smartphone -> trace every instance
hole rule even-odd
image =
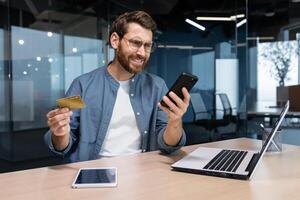
[[[169,98],[169,92],[171,91],[175,93],[179,98],[183,99],[184,97],[182,92],[182,88],[184,87],[189,91],[191,90],[194,85],[195,85],[198,80],[198,77],[194,75],[187,73],[183,72],[177,79],[170,89],[166,95],[172,102],[176,104],[170,96]],[[162,100],[160,101],[161,105],[168,108],[168,107],[164,101]]]

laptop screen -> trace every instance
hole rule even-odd
[[[279,128],[279,127],[283,120],[285,115],[287,112],[289,108],[289,101],[287,101],[283,109],[280,114],[279,118],[276,120],[275,124],[272,129],[270,133],[266,139],[262,147],[260,152],[260,156],[261,156],[270,144],[275,134]]]

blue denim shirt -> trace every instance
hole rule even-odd
[[[71,127],[69,144],[65,150],[61,151],[56,151],[52,143],[50,129],[45,135],[44,139],[50,150],[56,154],[65,157],[69,157],[72,162],[97,159],[107,131],[113,111],[119,84],[108,72],[106,67],[102,67],[80,76],[73,81],[66,95],[67,96],[80,95],[87,106],[80,110],[74,110],[71,118],[70,127]],[[163,135],[167,125],[167,114],[160,109],[157,104],[168,91],[164,80],[152,74],[141,72],[133,77],[130,81],[130,92],[129,90],[131,104],[136,117],[137,123],[141,136],[141,146],[142,152],[160,149],[164,153],[171,153],[182,147],[186,141],[186,137],[184,131],[182,137],[176,146],[170,146],[166,144],[163,139]]]

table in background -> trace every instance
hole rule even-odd
[[[264,122],[266,122],[270,124],[266,126],[272,126],[275,121],[279,116],[282,110],[282,107],[280,107],[276,106],[276,102],[257,102],[253,104],[253,107],[250,107],[247,112],[247,118],[249,119],[260,118],[264,120]],[[298,119],[298,120],[300,124],[300,112],[290,111],[288,111],[285,117],[286,120],[285,121],[288,119],[290,120],[292,118]],[[283,122],[283,125],[286,126],[289,124],[288,122]],[[267,121],[265,120],[268,119]]]
[[[252,107],[249,108],[247,114],[248,112],[248,116],[255,117],[267,117],[269,116],[278,117],[283,107],[280,107],[276,106],[276,102],[255,102]],[[286,117],[300,117],[300,112],[288,111]]]
[[[110,158],[50,167],[0,174],[0,199],[7,200],[13,199],[17,200],[50,199],[60,200],[67,199],[82,199],[86,200],[91,199],[115,199],[130,200],[134,199],[143,200],[147,200],[184,199],[188,200],[193,199],[224,199],[228,200],[241,199],[253,199],[257,200],[262,199],[282,200],[283,199],[299,199],[300,173],[300,147],[289,145],[283,145],[283,152],[278,154],[267,154],[259,165],[253,178],[251,181],[247,181],[215,177],[172,171],[170,165],[199,146],[259,150],[261,146],[261,141],[244,138],[236,139],[190,146],[184,147],[177,155],[163,155],[156,151],[129,156]],[[71,184],[79,168],[84,167],[103,167],[106,166],[116,166],[118,169],[118,186],[115,188],[102,188],[72,189]]]

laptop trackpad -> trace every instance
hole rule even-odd
[[[172,167],[187,168],[197,169],[201,169],[206,165],[207,165],[209,161],[219,153],[223,149],[212,148],[200,147],[182,159],[173,164]]]

